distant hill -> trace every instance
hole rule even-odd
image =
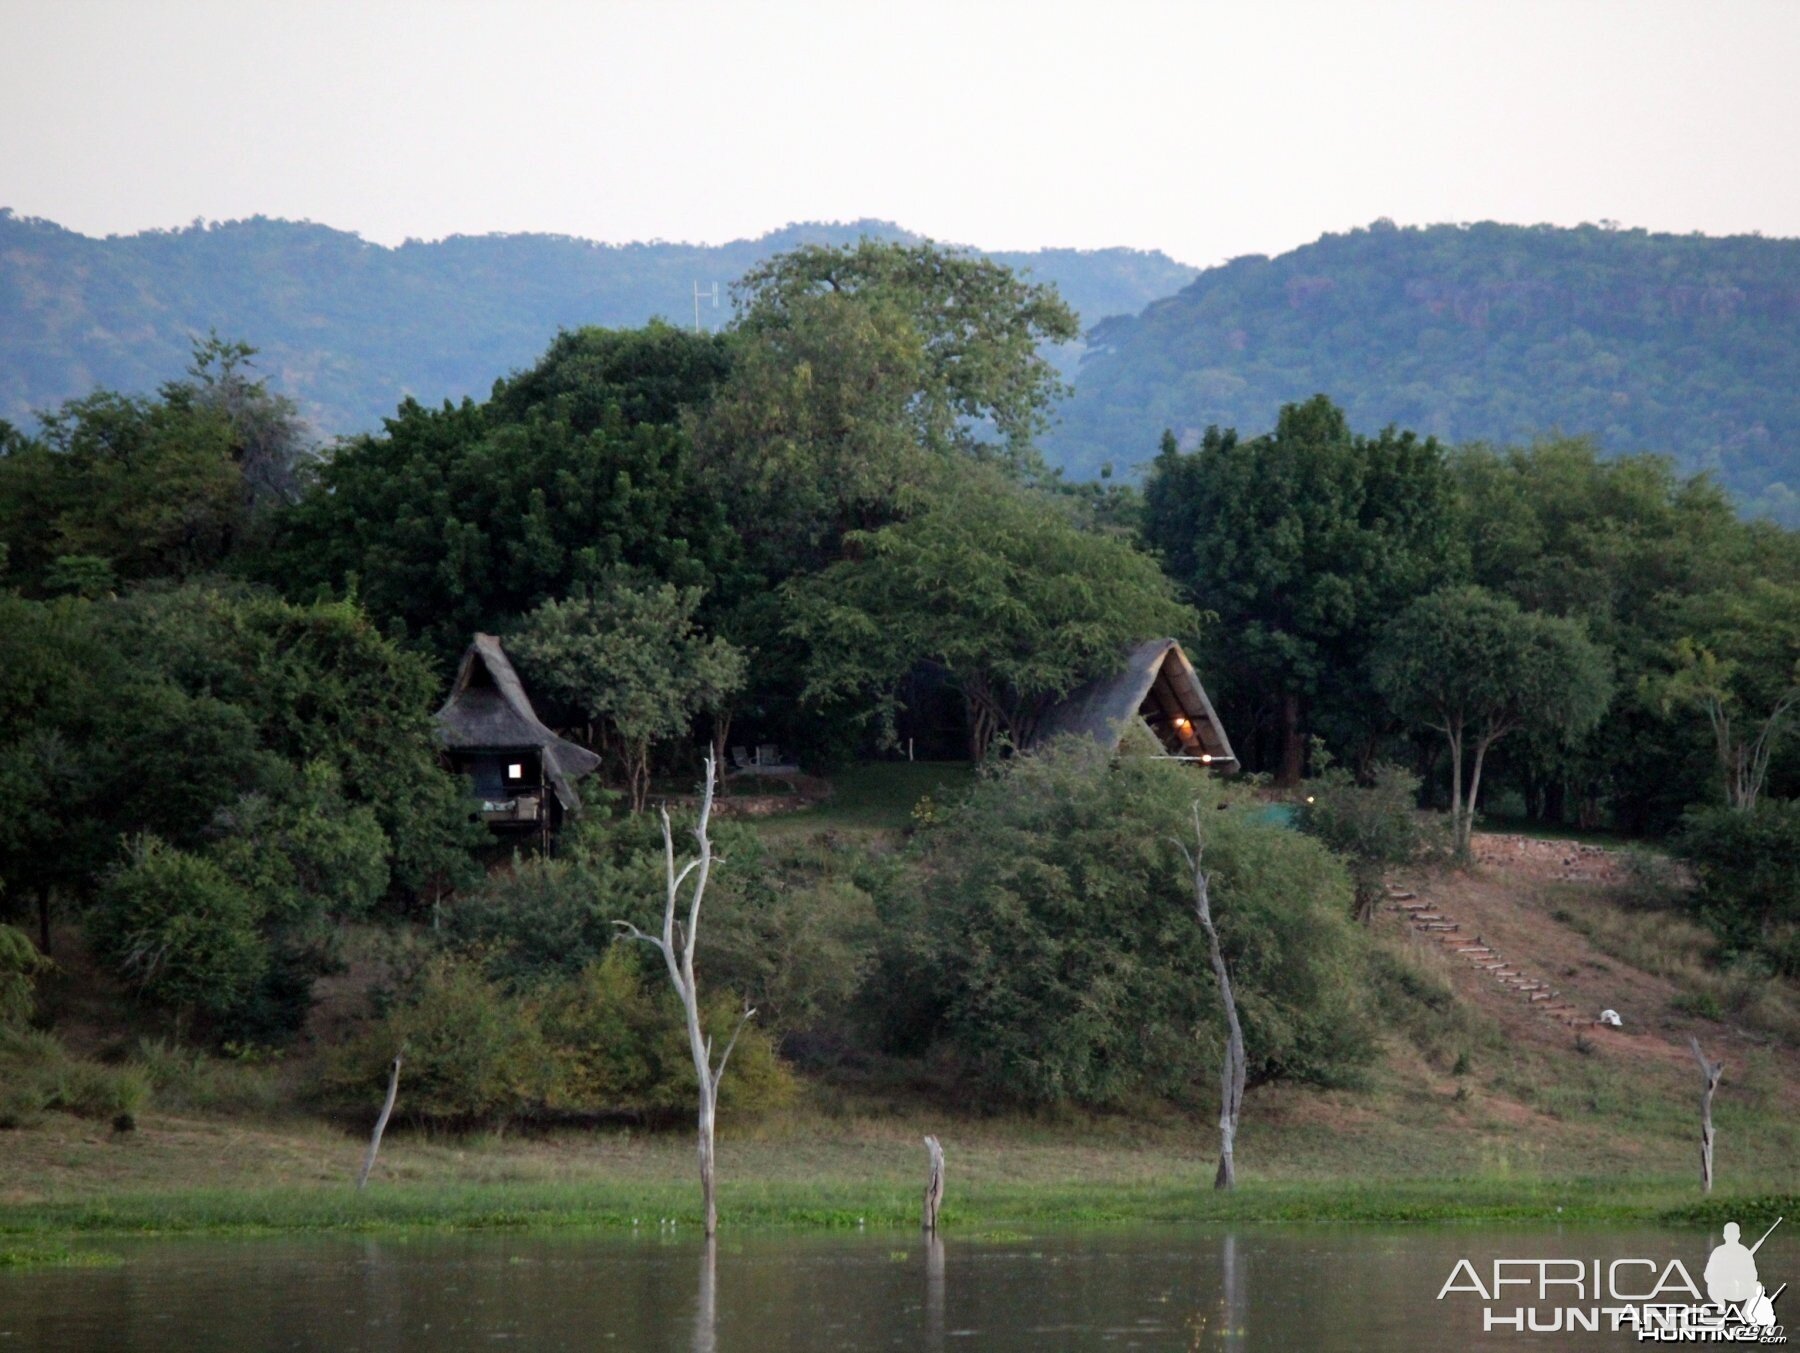
[[[0,417],[24,425],[33,411],[100,387],[144,392],[180,374],[189,359],[190,337],[211,330],[259,347],[258,365],[328,435],[372,429],[408,394],[428,403],[486,393],[495,379],[536,359],[560,327],[638,325],[656,316],[691,324],[694,284],[724,288],[755,262],[801,243],[845,243],[863,237],[919,239],[886,221],[793,225],[755,239],[710,246],[657,242],[613,246],[551,235],[459,236],[389,249],[324,226],[265,218],[96,239],[0,210]],[[1197,271],[1152,251],[1107,249],[997,253],[990,256],[1055,284],[1088,324],[1114,314],[1134,313],[1192,280]],[[730,317],[723,297],[721,309],[704,308],[701,321],[715,327]],[[1076,351],[1058,354],[1058,365],[1072,370]]]
[[[1280,404],[1325,391],[1346,408],[1354,425],[1370,430],[1391,422],[1451,441],[1524,441],[1543,431],[1590,434],[1609,452],[1665,451],[1687,470],[1710,470],[1750,508],[1800,526],[1800,240],[1657,235],[1589,226],[1573,229],[1488,224],[1401,229],[1383,221],[1275,257],[1248,256],[1206,271],[1177,295],[1153,303],[1138,316],[1106,320],[1091,331],[1072,397],[1046,448],[1051,459],[1083,477],[1112,461],[1122,473],[1152,457],[1164,427],[1191,441],[1214,422],[1252,433],[1268,429]]]

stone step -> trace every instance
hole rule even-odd
[[[1459,924],[1454,922],[1436,921],[1418,922],[1418,928],[1425,931],[1440,932],[1453,932],[1459,930]]]

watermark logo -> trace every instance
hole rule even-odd
[[[1737,1222],[1726,1223],[1703,1268],[1704,1294],[1679,1258],[1661,1264],[1648,1258],[1581,1259],[1494,1259],[1485,1275],[1469,1258],[1459,1259],[1437,1294],[1438,1301],[1473,1296],[1482,1302],[1483,1331],[1507,1330],[1522,1333],[1634,1331],[1640,1341],[1784,1344],[1787,1340],[1774,1308],[1787,1284],[1769,1291],[1755,1261],[1758,1250],[1783,1219],[1779,1217],[1753,1246],[1744,1246]]]

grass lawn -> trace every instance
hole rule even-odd
[[[941,805],[968,791],[974,780],[974,768],[969,762],[922,762],[886,761],[861,763],[831,776],[832,796],[818,805],[792,813],[752,820],[759,831],[773,835],[831,830],[865,833],[903,830],[913,824],[912,812],[922,797],[929,795]]]

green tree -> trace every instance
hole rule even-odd
[[[380,433],[345,442],[318,467],[315,488],[277,520],[275,538],[256,570],[294,596],[351,595],[387,630],[398,630],[448,664],[477,630],[503,632],[534,606],[599,586],[622,566],[681,587],[709,586],[731,572],[735,538],[725,519],[724,502],[698,489],[689,438],[671,421],[684,400],[704,398],[723,360],[717,342],[655,327],[633,335],[584,330],[560,336],[537,367],[497,385],[491,401],[428,409],[408,399]]]
[[[1467,855],[1487,752],[1500,738],[1529,729],[1564,738],[1579,736],[1597,724],[1611,697],[1611,678],[1606,654],[1590,641],[1579,622],[1522,611],[1515,603],[1471,585],[1439,590],[1414,602],[1384,629],[1372,663],[1375,687],[1402,719],[1444,734],[1451,758],[1453,833],[1458,854]]]
[[[1192,835],[1195,800],[1201,800],[1212,901],[1244,1031],[1249,1084],[1284,1078],[1319,1083],[1346,1082],[1373,1055],[1372,1029],[1360,982],[1362,947],[1350,919],[1350,889],[1342,868],[1318,842],[1261,820],[1239,799],[1186,767],[1148,756],[1113,757],[1080,739],[1063,739],[1040,752],[1001,763],[943,823],[922,834],[918,864],[880,903],[886,934],[875,1000],[887,1040],[904,1051],[946,1044],[971,1083],[991,1099],[1036,1104],[1120,1105],[1153,1096],[1194,1103],[1217,1077],[1220,1005],[1178,842]]]
[[[925,447],[1002,455],[1022,465],[1032,462],[1031,441],[1047,425],[1049,409],[1063,389],[1041,346],[1046,342],[1067,342],[1079,337],[1078,319],[1051,286],[1028,282],[1010,269],[973,254],[929,243],[887,244],[865,239],[852,246],[804,246],[775,256],[747,272],[734,287],[739,331],[757,338],[791,328],[812,301],[825,296],[869,298],[903,316],[923,348],[918,387],[910,404],[916,439]]]
[[[644,585],[614,580],[596,595],[546,602],[529,614],[511,644],[538,686],[607,729],[624,766],[633,812],[642,812],[648,792],[652,752],[657,743],[686,734],[701,712],[720,716],[744,680],[744,655],[727,641],[702,634],[694,620],[702,596],[698,588],[681,589],[667,583]]]
[[[1800,800],[1765,800],[1749,809],[1713,806],[1690,811],[1675,839],[1676,851],[1694,868],[1697,884],[1693,899],[1697,909],[1731,950],[1763,952],[1785,978],[1800,976]]]
[[[1401,767],[1381,763],[1374,768],[1370,785],[1359,785],[1348,771],[1331,767],[1309,784],[1309,791],[1297,814],[1298,828],[1321,841],[1347,864],[1354,886],[1354,915],[1366,925],[1372,920],[1388,871],[1417,859],[1428,843],[1417,806],[1420,778]]]
[[[920,662],[935,665],[953,680],[967,708],[971,757],[980,760],[1000,734],[1018,748],[1032,743],[1040,719],[1053,703],[1087,679],[1117,669],[1130,645],[1150,637],[1192,633],[1199,617],[1173,599],[1171,586],[1152,561],[1115,536],[1081,531],[1053,498],[1009,484],[992,472],[974,472],[957,492],[946,494],[911,520],[848,538],[856,556],[788,586],[793,629],[812,653],[803,698],[850,716],[891,715],[900,681]]]
[[[1377,629],[1418,594],[1457,577],[1462,567],[1451,485],[1438,443],[1389,428],[1373,438],[1355,435],[1340,410],[1322,395],[1283,407],[1272,434],[1242,441],[1234,431],[1209,430],[1197,451],[1184,455],[1167,436],[1145,487],[1144,540],[1191,597],[1218,613],[1220,645],[1241,685],[1276,704],[1279,727],[1278,784],[1296,785],[1301,777],[1309,707],[1322,699],[1353,710],[1370,708],[1362,675]]]
[[[1704,712],[1710,724],[1726,802],[1733,810],[1752,811],[1760,800],[1772,761],[1800,715],[1800,587],[1759,577],[1740,590],[1692,598],[1683,616],[1693,630],[1677,639],[1671,648],[1672,670],[1645,678],[1645,687],[1664,709],[1683,707]]]

